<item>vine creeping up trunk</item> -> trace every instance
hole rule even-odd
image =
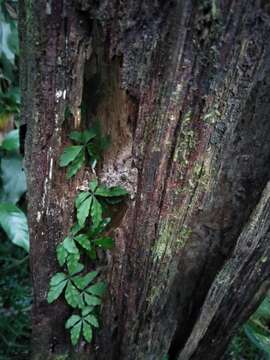
[[[26,147],[26,166],[28,181],[31,262],[34,290],[33,323],[33,359],[56,359],[60,356],[105,360],[157,360],[168,354],[172,360],[220,359],[236,329],[256,307],[269,284],[269,191],[270,121],[270,47],[269,43],[270,11],[266,1],[204,0],[139,1],[43,0],[32,2],[20,0],[20,31],[22,54],[21,72],[22,100],[22,121],[27,124]],[[110,135],[111,145],[95,171],[101,182],[109,186],[122,185],[130,194],[128,204],[119,205],[113,215],[110,230],[116,240],[114,251],[100,259],[109,289],[101,310],[102,326],[90,346],[82,342],[73,350],[64,328],[69,311],[61,300],[49,306],[47,299],[49,279],[58,268],[54,248],[62,241],[74,219],[73,200],[78,189],[93,178],[93,172],[81,169],[75,180],[66,180],[65,171],[58,166],[58,157],[68,143],[68,135],[72,129],[83,130],[92,126],[94,119],[99,119],[103,132]]]

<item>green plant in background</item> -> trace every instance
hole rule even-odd
[[[19,113],[20,97],[18,74],[18,50],[19,48],[18,43],[17,20],[17,1],[6,1],[0,0],[0,127],[4,127],[11,117]]]
[[[56,252],[58,263],[65,270],[55,274],[50,281],[47,299],[49,303],[53,302],[63,294],[68,305],[75,311],[66,322],[65,326],[70,332],[71,342],[75,346],[81,337],[86,341],[90,343],[93,336],[93,329],[99,327],[98,314],[100,305],[107,286],[103,281],[96,281],[99,275],[98,270],[87,272],[84,265],[81,260],[87,258],[93,260],[97,260],[97,248],[105,250],[111,249],[114,245],[114,241],[111,237],[106,235],[106,228],[111,220],[109,217],[103,218],[104,211],[109,212],[109,206],[121,202],[128,193],[126,190],[120,187],[108,187],[98,183],[97,178],[89,182],[88,187],[79,193],[75,200],[76,215],[77,221],[71,228],[68,234],[61,243],[57,245]],[[101,135],[99,127],[92,129],[81,132],[73,131],[68,137],[78,145],[66,147],[60,159],[60,166],[64,167],[68,166],[68,177],[75,175],[80,168],[86,164],[86,154],[87,152],[90,160],[90,164],[93,168],[97,160],[101,158],[100,152],[104,149],[107,142],[106,138]]]

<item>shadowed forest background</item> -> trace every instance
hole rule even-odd
[[[19,131],[20,123],[20,93],[19,70],[20,57],[18,33],[18,5],[17,1],[0,0],[0,143],[0,224],[1,228],[0,243],[0,360],[19,359],[30,359],[31,317],[32,291],[29,263],[29,238],[27,220],[27,193],[22,146],[20,147]],[[265,360],[270,359],[270,295],[267,295],[259,307],[244,325],[240,328],[228,347],[225,358],[229,360]],[[170,359],[166,357],[160,360]]]

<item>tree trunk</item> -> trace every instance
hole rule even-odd
[[[270,251],[268,246],[270,218],[269,210],[270,102],[270,7],[267,1],[261,0],[167,0],[109,0],[37,0],[33,2],[20,0],[20,32],[22,53],[21,74],[22,96],[22,122],[27,124],[26,145],[26,164],[28,184],[31,261],[34,291],[33,322],[33,359],[60,359],[66,353],[68,357],[104,360],[161,360],[168,352],[170,360],[220,359],[237,328],[256,307],[269,285]],[[102,182],[108,185],[122,185],[130,191],[130,200],[113,219],[113,231],[117,246],[106,260],[106,276],[110,289],[102,308],[102,327],[95,337],[93,346],[82,343],[73,351],[63,325],[70,312],[60,300],[51,306],[46,301],[49,279],[56,270],[55,246],[65,237],[74,217],[73,201],[77,188],[93,175],[82,170],[75,180],[66,180],[65,171],[58,166],[58,158],[68,141],[68,133],[75,128],[88,128],[96,117],[100,120],[104,132],[110,135],[112,143],[97,171]],[[82,117],[80,111],[83,106],[86,110]]]

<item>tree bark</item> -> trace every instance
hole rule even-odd
[[[22,103],[22,121],[27,124],[26,147],[26,164],[28,184],[31,261],[34,291],[33,322],[33,359],[56,359],[65,354],[67,358],[109,360],[161,360],[168,352],[170,360],[220,359],[237,328],[255,308],[269,285],[269,208],[270,104],[270,9],[267,1],[253,0],[242,1],[232,0],[209,1],[173,0],[169,1],[131,0],[122,1],[112,0],[37,0],[33,2],[20,0],[20,33],[23,58],[21,65]],[[61,301],[49,306],[46,301],[49,279],[56,270],[55,247],[65,236],[74,218],[73,201],[77,188],[93,175],[83,170],[75,180],[66,180],[64,170],[57,166],[59,156],[67,142],[67,135],[74,128],[83,129],[90,126],[94,118],[98,118],[105,133],[110,134],[112,144],[96,172],[102,182],[111,185],[122,185],[130,191],[130,201],[113,217],[113,231],[117,246],[104,262],[109,291],[102,309],[102,327],[90,347],[82,343],[75,350],[71,349],[63,324],[70,312]],[[65,116],[67,108],[72,115]],[[79,110],[86,109],[82,117]]]

